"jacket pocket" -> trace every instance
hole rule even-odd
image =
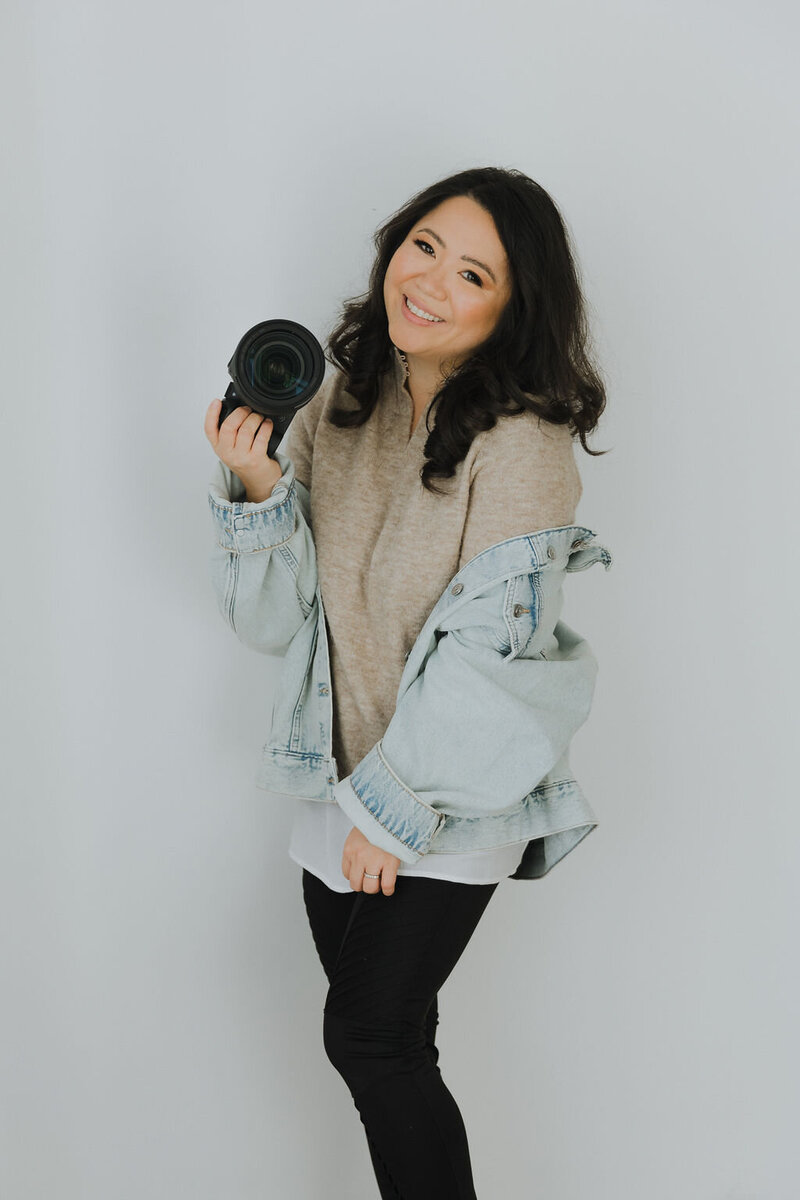
[[[526,654],[539,624],[543,608],[541,583],[535,571],[494,581],[481,592],[473,595],[467,603],[444,617],[439,628],[433,632],[437,640],[444,634],[454,632],[481,639],[486,646],[499,654],[501,658],[510,660]]]
[[[539,578],[535,572],[511,577],[506,584],[503,608],[505,636],[498,648],[505,659],[510,660],[519,657],[538,657],[538,654],[527,654],[539,626],[543,607],[541,586]]]

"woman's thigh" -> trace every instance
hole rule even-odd
[[[303,898],[314,942],[326,976],[330,982],[344,935],[351,917],[356,899],[360,893],[353,891],[342,893],[331,890],[322,880],[303,867],[302,876]]]
[[[430,878],[398,875],[393,895],[353,893],[354,903],[346,921],[332,970],[324,1012],[369,1023],[408,1022],[421,1026],[435,997],[461,956],[498,884],[465,884]]]
[[[362,892],[339,893],[332,890],[311,872],[304,868],[302,875],[303,893],[306,910],[314,942],[327,979],[331,981],[343,940],[355,910],[357,898]],[[435,1041],[439,1022],[438,996],[434,994],[425,1015],[424,1029],[427,1052],[434,1065],[439,1061],[439,1051]]]

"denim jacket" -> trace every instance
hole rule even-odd
[[[216,538],[209,565],[219,610],[243,644],[263,653],[283,656],[280,678],[255,783],[268,791],[338,804],[369,841],[410,864],[429,851],[457,854],[529,839],[515,878],[541,878],[598,824],[569,765],[570,738],[589,715],[598,666],[588,642],[560,619],[564,577],[602,560],[607,571],[613,558],[588,527],[573,524],[509,538],[478,553],[450,579],[410,650],[398,688],[396,708],[384,735],[346,778],[340,779],[332,748],[333,709],[328,636],[310,520],[310,496],[286,454],[274,453],[283,473],[269,498],[260,504],[246,503],[240,479],[218,460],[208,497]]]

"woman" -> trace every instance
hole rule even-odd
[[[581,661],[558,620],[560,588],[545,594],[550,559],[584,545],[572,523],[582,490],[572,445],[595,428],[606,399],[603,386],[587,355],[583,303],[564,225],[548,193],[520,172],[486,167],[457,173],[414,196],[375,236],[377,254],[366,297],[348,304],[328,343],[337,371],[296,415],[274,460],[265,455],[273,423],[244,406],[217,428],[220,401],[208,407],[205,433],[224,467],[209,499],[220,530],[218,601],[237,632],[261,651],[296,646],[296,658],[311,664],[321,629],[328,634],[333,705],[331,800],[299,798],[289,854],[302,868],[303,895],[313,938],[329,984],[322,1029],[327,1056],[345,1080],[363,1124],[381,1197],[475,1197],[465,1124],[437,1066],[438,992],[455,966],[500,880],[540,876],[595,824],[575,782],[563,768],[540,805],[508,804],[531,791],[513,773],[535,735],[527,720],[541,704],[520,707],[525,685],[543,679],[541,659]],[[424,669],[408,670],[435,611],[463,586],[452,578],[486,561],[505,542],[537,548],[543,571],[502,575],[504,607],[489,611],[488,593],[472,597],[468,621],[435,630],[425,681],[440,702],[413,709]],[[293,751],[299,715],[328,690],[308,666],[304,699],[293,704],[290,736],[273,755],[294,760],[298,781],[314,754]],[[285,587],[291,571],[294,590],[280,606],[260,576],[233,619],[231,595],[240,571],[267,571]],[[315,589],[328,622],[317,612],[315,649],[297,641],[310,618]],[[448,796],[442,780],[458,758],[470,764]],[[416,718],[400,725],[400,677]],[[467,703],[484,708],[487,723],[461,720]],[[235,528],[249,517],[270,527],[260,544],[252,526]],[[496,781],[495,811],[482,813],[489,780]],[[580,702],[579,725],[589,708],[591,671]],[[533,611],[551,614],[538,642]],[[246,563],[233,534],[243,534],[253,552]],[[272,635],[258,627],[287,620],[295,624]],[[522,641],[512,623],[519,615],[531,622]],[[509,718],[489,723],[513,695]],[[563,694],[580,691],[573,673]],[[529,866],[534,846],[545,866]],[[311,797],[301,783],[284,790]],[[542,762],[530,784],[546,776]],[[474,674],[457,674],[468,660]],[[292,519],[282,510],[293,497]]]

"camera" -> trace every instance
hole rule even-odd
[[[238,407],[245,405],[273,421],[273,428],[266,453],[272,458],[296,412],[313,398],[324,380],[325,362],[323,349],[312,333],[303,326],[290,320],[274,319],[256,324],[241,339],[228,365],[228,371],[232,381],[228,387],[220,410],[219,425]]]

